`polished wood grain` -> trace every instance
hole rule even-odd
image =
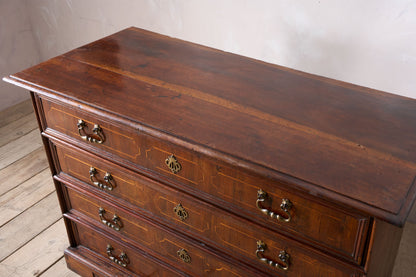
[[[228,263],[207,252],[201,251],[199,246],[193,245],[189,242],[178,241],[178,237],[172,234],[167,234],[160,230],[155,229],[147,222],[135,220],[135,222],[139,228],[135,230],[130,230],[132,233],[144,235],[138,238],[141,245],[154,246],[153,250],[157,252],[164,252],[163,256],[158,256],[160,260],[158,265],[150,259],[144,260],[137,256],[151,256],[147,253],[133,246],[139,244],[128,239],[129,244],[121,243],[121,240],[116,241],[108,235],[109,231],[104,231],[82,223],[74,217],[68,214],[67,216],[77,222],[75,227],[79,233],[79,243],[99,254],[105,257],[107,256],[106,247],[109,243],[114,248],[116,256],[122,251],[126,253],[130,261],[126,268],[131,271],[139,275],[172,276],[180,275],[207,276],[238,276],[255,275],[256,273],[249,269],[245,270],[235,264]],[[181,249],[186,249],[192,259],[187,264],[178,257],[177,251]],[[175,267],[166,265],[169,263],[177,268],[175,273]],[[155,255],[154,251],[149,252]]]
[[[68,188],[68,197],[72,206],[71,212],[78,218],[87,216],[97,224],[102,226],[107,234],[124,235],[132,242],[156,252],[169,260],[178,268],[193,275],[234,276],[247,276],[249,272],[242,270],[235,266],[231,267],[220,260],[216,259],[211,255],[203,252],[189,242],[185,242],[175,234],[169,234],[158,228],[118,207],[114,207],[109,203],[100,199],[92,199],[90,195],[85,195]],[[279,252],[284,249],[291,255],[290,271],[288,271],[287,276],[323,276],[333,274],[340,276],[361,275],[360,271],[329,257],[324,257],[319,253],[310,249],[306,249],[302,246],[277,235],[258,228],[250,228],[243,222],[220,214],[215,217],[208,218],[201,214],[202,220],[207,219],[211,221],[211,235],[207,234],[207,238],[215,238],[224,244],[232,255],[226,260],[231,263],[231,257],[246,256],[248,264],[262,271],[254,274],[281,274],[286,273],[278,268],[274,270],[269,266],[259,261],[256,256],[256,241],[262,239],[267,245],[267,258],[277,261]],[[102,225],[97,214],[100,207],[104,207],[107,216],[110,221],[114,213],[118,215],[122,223],[121,231],[115,231],[107,226]],[[176,252],[182,248],[187,250],[191,258],[191,263],[184,263],[177,257]],[[88,245],[93,238],[83,240],[80,244]],[[83,229],[80,233],[81,238],[86,231]],[[219,222],[214,222],[217,217]]]
[[[388,276],[392,270],[403,224],[416,197],[415,171],[416,101],[402,97],[319,77],[162,36],[135,28],[128,29],[85,46],[8,77],[4,80],[31,90],[32,98],[54,180],[71,247],[66,254],[70,267],[84,275],[110,276],[117,272],[148,275],[155,270],[162,276],[170,271],[194,276],[209,275],[243,276],[270,275],[299,276]],[[282,198],[288,198],[292,203],[290,224],[274,222],[255,207],[260,188],[271,197],[264,203],[272,212],[279,211]],[[272,260],[279,260],[279,251],[284,250],[291,254],[289,271],[282,272],[260,262],[256,254],[256,243],[260,239],[268,245],[263,255]],[[97,161],[96,178],[102,180],[104,172],[113,171],[116,194],[99,190],[91,185],[86,169]],[[126,248],[138,264],[125,269],[106,260],[106,240],[113,244],[116,254]],[[117,214],[125,223],[120,231],[103,224],[93,212],[103,205],[107,215]],[[7,148],[28,144],[20,139],[4,146],[6,155],[0,156],[5,165],[19,159],[27,149],[21,147],[14,152]],[[188,227],[172,215],[172,205],[179,202],[191,215],[198,214],[199,220],[190,221]],[[176,249],[180,245],[196,255],[193,264],[177,263]],[[164,162],[167,158],[179,161],[179,172],[171,172]],[[94,135],[91,128],[98,123],[103,132]],[[81,118],[86,124],[81,131],[77,125]]]
[[[114,187],[113,191],[103,190],[104,197],[114,196],[128,202],[123,204],[132,207],[129,203],[144,209],[148,216],[156,219],[158,217],[165,221],[168,226],[173,224],[180,228],[191,231],[198,233],[200,239],[208,238],[213,241],[217,240],[217,244],[223,243],[214,231],[222,224],[227,221],[227,217],[222,210],[195,200],[190,196],[158,183],[94,156],[90,155],[86,152],[55,140],[53,145],[59,162],[59,166],[62,171],[86,183],[91,187],[96,187],[90,180],[89,170],[91,166],[97,169],[96,180],[106,184],[103,178],[106,171],[112,174]],[[223,188],[229,188],[232,193],[225,194],[230,202],[234,199],[238,200],[239,208],[252,210],[247,219],[260,223],[264,226],[280,232],[285,231],[292,232],[292,236],[296,239],[313,240],[317,243],[322,244],[335,254],[353,260],[360,265],[367,237],[368,221],[365,217],[353,214],[347,214],[332,207],[323,206],[321,202],[317,203],[301,198],[288,192],[280,192],[284,195],[277,195],[280,191],[275,188],[271,189],[274,199],[289,198],[293,203],[293,207],[290,211],[293,215],[291,223],[279,223],[276,219],[268,220],[256,207],[257,190],[256,186],[259,180],[250,180],[247,175],[246,182],[251,182],[253,186],[238,180],[231,180],[237,184],[236,188],[226,181],[214,182],[210,185],[215,189],[208,191],[214,194],[216,189],[220,194]],[[173,211],[174,207],[180,203],[183,205],[191,216],[185,220],[181,220]],[[279,211],[280,202],[275,200],[269,209]],[[239,178],[245,177],[240,171]],[[233,210],[240,215],[243,212]],[[95,195],[100,192],[91,191]],[[110,201],[118,201],[112,197]],[[215,184],[222,184],[222,186],[215,186]],[[69,202],[74,204],[74,200]],[[243,195],[247,195],[244,199]]]
[[[369,252],[369,258],[367,261],[366,266],[368,273],[367,277],[388,277],[392,275],[393,271],[393,266],[399,245],[400,240],[402,235],[402,229],[395,226],[379,220],[375,220],[373,226],[373,230],[372,235],[370,239]]]
[[[23,276],[46,276],[50,277],[61,276],[70,277],[79,275],[66,268],[65,259],[60,255],[59,260],[53,259],[48,259],[48,263],[38,264],[22,267],[27,260],[23,257],[29,257],[33,250],[31,242],[45,230],[53,227],[59,213],[55,195],[50,194],[32,206],[27,206],[25,210],[0,228],[0,244],[3,256],[0,261],[6,256],[14,254],[15,266],[23,268],[20,272]],[[384,241],[380,250],[381,255],[388,249],[389,256],[386,262],[381,261],[375,262],[375,270],[383,268],[379,265],[388,265],[395,260],[394,270],[391,276],[411,276],[416,269],[416,248],[415,237],[416,225],[408,222],[404,229],[397,257],[392,257],[391,244],[392,240],[391,231],[377,241]],[[0,185],[0,195],[18,186],[47,167],[46,158],[42,149],[38,149],[33,152],[27,152],[24,157],[0,170],[1,179],[9,181]],[[77,266],[85,269],[83,275],[90,276],[92,271],[96,276],[132,276],[131,272],[121,272],[119,268],[114,267],[110,264],[106,263],[105,259],[101,260],[89,250],[81,247],[75,249],[73,248],[66,253],[76,253],[72,257],[75,261]],[[5,136],[14,131],[18,124],[13,122],[20,119],[26,115],[17,116],[12,113],[6,113],[2,119],[10,123],[4,127],[0,137]],[[49,239],[38,239],[36,244],[42,256],[48,247]],[[63,254],[62,249],[68,245],[65,241],[65,245],[53,244],[57,251]],[[57,238],[64,234],[55,231],[48,232],[48,236]],[[30,129],[22,130],[21,135],[30,133],[32,124],[24,124]],[[67,263],[71,263],[71,269],[74,269],[74,264],[69,258]],[[23,114],[28,114],[33,107],[28,106],[28,110]],[[36,194],[32,193],[32,197],[37,198]],[[21,247],[28,243],[29,247]],[[65,232],[62,227],[61,232]],[[390,246],[385,244],[390,242]],[[36,133],[33,138],[36,139]]]
[[[65,250],[65,259],[66,265],[73,271],[80,275],[78,276],[107,277],[111,277],[115,276],[120,277],[139,277],[140,275],[135,274],[132,272],[116,266],[109,263],[106,260],[90,250],[82,246],[75,248],[71,247]]]
[[[43,63],[38,66],[11,76],[8,80],[41,93],[53,93],[78,102],[77,107],[84,110],[87,103],[113,114],[120,114],[132,125],[149,127],[149,131],[156,135],[168,135],[171,141],[179,138],[190,147],[220,159],[231,159],[241,166],[248,166],[245,161],[251,161],[251,170],[277,178],[294,177],[293,186],[324,195],[342,203],[356,206],[381,218],[400,225],[404,222],[416,194],[414,181],[416,165],[415,138],[416,104],[413,100],[322,78],[165,37],[137,29],[132,28]]]
[[[106,236],[102,233],[98,233],[98,230],[90,229],[81,224],[77,224],[75,227],[80,234],[79,239],[80,244],[97,253],[104,258],[107,257],[106,249],[109,243],[114,249],[114,256],[119,256],[124,251],[130,261],[126,267],[131,272],[135,273],[140,276],[180,276],[180,274],[172,268],[170,271],[168,267],[149,258],[146,259],[147,253],[140,251],[120,242]],[[122,268],[121,266],[117,266],[117,268]]]

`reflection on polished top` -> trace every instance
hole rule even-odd
[[[79,48],[14,75],[10,76],[7,80],[35,91],[48,91],[52,94],[61,95],[81,103],[89,103],[98,109],[121,115],[133,126],[146,126],[156,134],[202,152],[212,157],[228,161],[263,175],[289,181],[297,189],[330,198],[342,204],[352,204],[359,209],[383,219],[399,225],[405,221],[416,194],[416,100],[406,98],[304,73],[194,44],[162,36],[136,28],[131,28]]]

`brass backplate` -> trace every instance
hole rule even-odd
[[[191,262],[191,258],[185,249],[181,249],[177,251],[177,254],[180,259],[184,262],[186,263],[190,263]]]
[[[165,161],[166,164],[172,172],[172,173],[176,174],[177,173],[181,170],[181,165],[178,161],[174,155],[170,155]]]
[[[176,214],[181,220],[185,220],[188,216],[188,213],[183,206],[180,203],[176,206],[175,206],[173,210]]]

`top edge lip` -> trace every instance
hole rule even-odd
[[[395,225],[400,227],[404,226],[406,219],[412,208],[412,202],[416,197],[416,177],[413,183],[409,188],[408,194],[404,198],[404,202],[397,212],[385,210],[381,207],[370,205],[359,200],[333,191],[310,182],[264,166],[251,162],[245,160],[241,158],[228,153],[213,149],[208,146],[200,144],[158,129],[144,124],[129,118],[120,117],[121,120],[135,124],[143,125],[148,133],[148,128],[153,133],[159,133],[171,139],[168,140],[174,142],[182,141],[181,146],[191,149],[195,146],[202,147],[202,151],[197,151],[211,157],[225,160],[219,156],[229,156],[227,162],[234,164],[240,167],[246,167],[250,164],[255,166],[252,172],[264,176],[268,175],[274,179],[278,179],[284,182],[290,183],[295,185],[297,190],[314,197],[319,195],[328,201],[338,205],[351,208]],[[72,97],[68,97],[64,94],[41,86],[12,75],[1,78],[4,81],[46,96],[54,95],[59,100],[68,100],[74,102],[79,102],[94,110],[100,110],[100,108]],[[359,205],[356,207],[347,202],[352,200]],[[111,111],[103,111],[107,113],[114,115]]]
[[[5,82],[10,83],[14,82],[12,80],[13,76],[11,75],[7,75],[9,76],[5,76],[1,79]]]

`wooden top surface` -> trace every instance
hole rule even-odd
[[[254,171],[274,177],[291,176],[296,188],[349,205],[398,225],[404,224],[416,194],[416,100],[365,88],[293,70],[171,38],[135,28],[129,28],[13,75],[4,80],[40,92],[48,92],[81,102],[151,128],[192,144],[197,151],[203,151],[224,159],[229,157],[243,163],[252,162]]]

